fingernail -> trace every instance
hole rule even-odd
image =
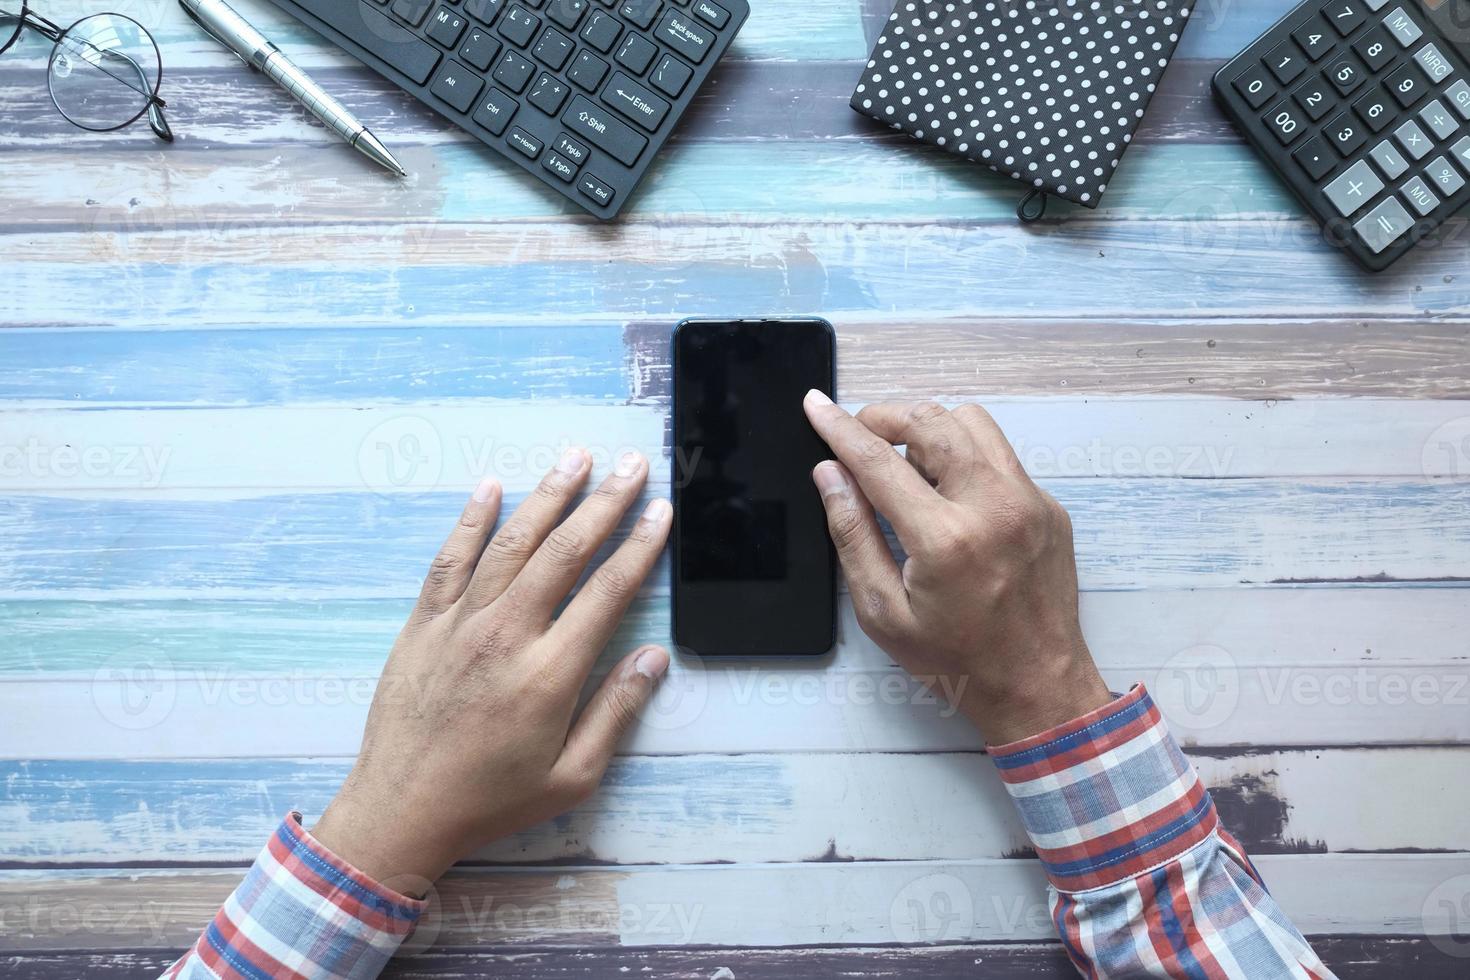
[[[639,674],[652,680],[656,680],[664,674],[669,665],[669,653],[661,647],[649,647],[640,653],[634,661],[634,670]]]
[[[631,477],[637,473],[642,461],[642,455],[636,452],[630,451],[621,455],[616,463],[614,471],[618,477]]]
[[[555,467],[559,472],[570,475],[575,475],[581,471],[585,457],[581,449],[573,449],[566,450]]]
[[[485,503],[489,501],[498,487],[498,481],[493,478],[488,477],[481,480],[477,486],[473,494],[473,500],[477,503]]]
[[[805,397],[806,404],[818,406],[824,406],[833,404],[832,400],[824,393],[817,389],[813,388],[808,391]]]
[[[644,521],[655,524],[662,523],[671,513],[671,506],[665,498],[655,498],[646,507],[640,518]]]
[[[845,474],[839,465],[831,461],[823,461],[814,470],[814,480],[823,497],[839,494],[846,494],[849,490],[849,485]]]

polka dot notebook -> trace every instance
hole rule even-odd
[[[877,41],[850,103],[855,110],[1051,194],[1095,208],[1137,126],[1178,41],[1190,6],[1177,0],[1129,0],[1115,2],[1011,0],[900,0]]]

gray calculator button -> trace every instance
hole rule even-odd
[[[1389,0],[1366,0],[1366,5],[1370,12],[1376,12],[1386,5]]]
[[[1444,156],[1438,156],[1426,166],[1425,176],[1434,183],[1440,194],[1446,197],[1452,196],[1465,185],[1465,180],[1456,167],[1449,162]]]
[[[1415,160],[1421,159],[1433,150],[1433,143],[1412,119],[1405,122],[1395,130],[1394,134],[1405,151]]]
[[[1385,186],[1365,161],[1359,160],[1346,171],[1324,187],[1324,193],[1342,216],[1349,216],[1374,197]]]
[[[1430,129],[1438,140],[1443,140],[1455,131],[1459,124],[1450,111],[1436,98],[1423,107],[1420,111],[1419,116]]]
[[[1413,56],[1429,77],[1431,83],[1437,83],[1445,79],[1453,71],[1453,65],[1439,50],[1433,43],[1428,43]]]
[[[1456,81],[1447,88],[1444,93],[1461,117],[1465,119],[1470,119],[1470,85],[1465,80],[1461,79]]]
[[[1398,189],[1404,198],[1421,216],[1427,215],[1440,203],[1438,198],[1421,177],[1415,176]]]
[[[1394,179],[1408,170],[1408,164],[1401,153],[1388,140],[1384,140],[1370,151],[1370,156],[1379,168],[1388,179]]]
[[[1370,250],[1375,254],[1381,253],[1406,232],[1412,224],[1412,220],[1407,212],[1397,199],[1389,197],[1353,225],[1355,231]]]
[[[1451,152],[1455,158],[1463,168],[1470,172],[1470,135],[1462,138],[1453,145]]]
[[[1419,39],[1423,32],[1402,7],[1397,7],[1384,17],[1383,24],[1395,35],[1402,47],[1407,47]]]

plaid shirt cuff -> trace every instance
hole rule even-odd
[[[426,908],[426,902],[397,893],[362,873],[315,840],[301,825],[300,813],[288,813],[245,877],[188,953],[164,974],[164,978],[206,976],[230,980],[301,976],[328,980],[357,980],[377,976]]]
[[[1023,740],[989,748],[1052,885],[1061,893],[1074,893],[1108,886],[1138,876],[1177,859],[1217,831],[1218,819],[1212,800],[1165,726],[1159,711],[1141,684],[1126,694],[1084,716]]]

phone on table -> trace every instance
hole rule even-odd
[[[835,559],[821,500],[811,478],[812,467],[832,454],[805,418],[801,402],[813,387],[831,396],[835,388],[835,339],[831,325],[818,317],[793,319],[687,319],[673,333],[673,641],[680,650],[704,656],[818,656],[830,650],[835,641]]]

